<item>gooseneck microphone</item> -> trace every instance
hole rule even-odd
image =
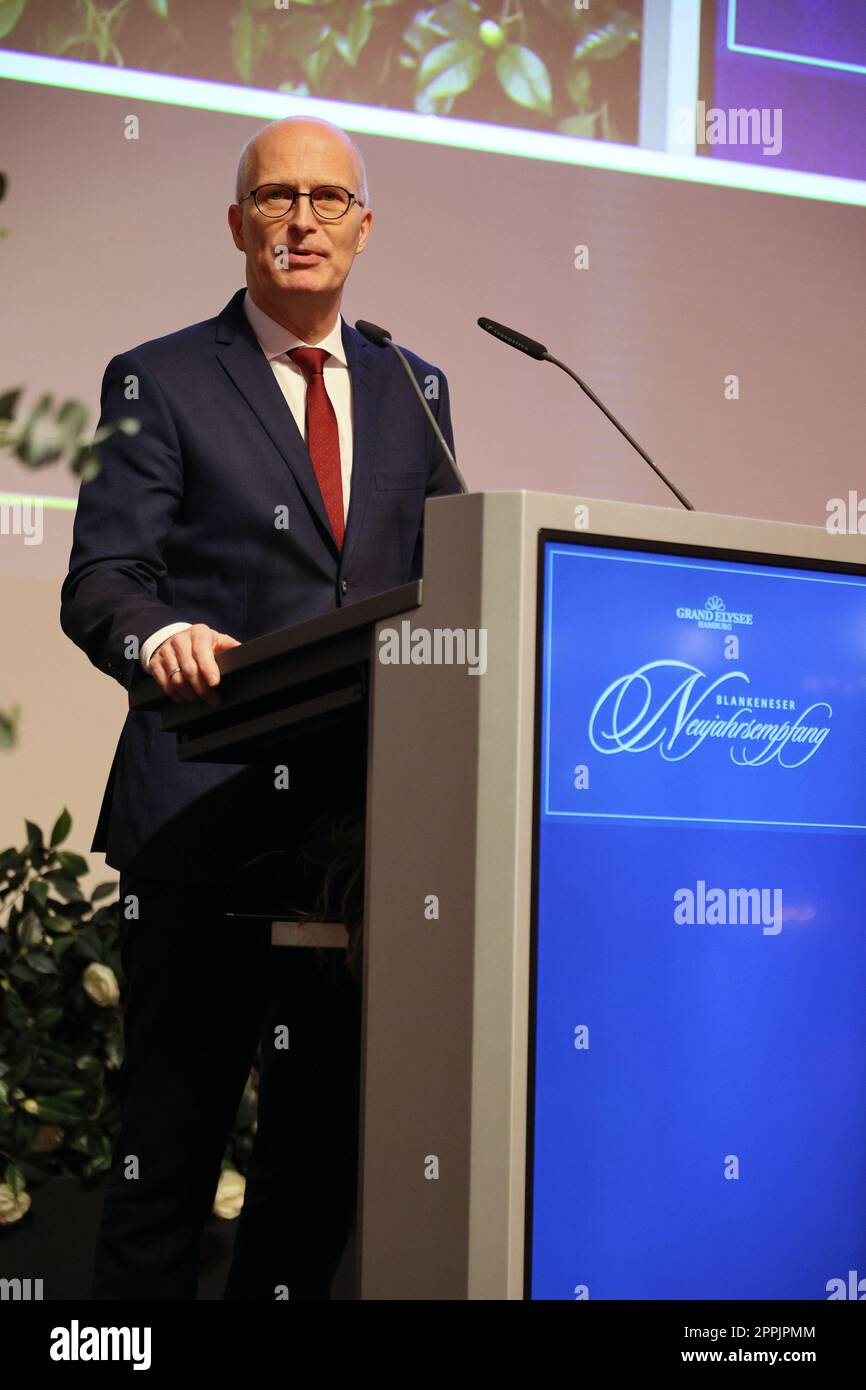
[[[463,476],[409,364],[402,350],[392,341],[391,336],[383,327],[358,319],[355,324],[356,329],[370,342],[376,346],[391,349],[399,359],[414,391],[428,419],[438,441],[460,484],[463,493],[468,493],[468,487]]]
[[[642,458],[673,493],[686,509],[695,510],[694,506],[685,496],[665,475],[644,450],[584,381],[567,365],[550,354],[544,345],[514,330],[485,317],[477,319],[479,326],[496,338],[538,360],[552,362],[570,376],[632,446]]]

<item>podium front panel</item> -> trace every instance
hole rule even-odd
[[[359,1247],[362,1299],[827,1298],[853,1268],[866,1273],[866,935],[863,924],[866,806],[866,541],[807,526],[545,494],[500,492],[427,501],[422,604],[408,619],[377,625],[371,671]]]

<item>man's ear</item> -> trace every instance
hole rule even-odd
[[[363,251],[369,236],[373,220],[373,212],[367,208],[361,221],[359,232],[359,238],[356,247],[355,255],[359,254]]]
[[[238,204],[231,204],[228,209],[227,218],[234,243],[239,250],[244,251],[245,249],[242,227],[242,210]]]

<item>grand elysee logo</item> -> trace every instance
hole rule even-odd
[[[612,681],[597,700],[590,715],[588,733],[593,747],[603,754],[642,753],[656,747],[665,761],[679,761],[693,754],[707,738],[724,740],[733,762],[742,766],[758,766],[777,760],[781,767],[796,768],[811,758],[828,736],[832,707],[823,701],[810,705],[793,717],[797,702],[792,698],[734,695],[722,690],[733,682],[751,684],[747,673],[736,669],[712,680],[696,666],[676,659],[652,661]],[[766,721],[756,710],[792,710],[792,718]],[[735,706],[732,713],[719,713],[719,708]]]
[[[700,628],[704,628],[729,631],[736,625],[752,625],[754,616],[750,613],[730,612],[726,610],[723,599],[717,595],[711,595],[706,601],[703,608],[697,609],[682,606],[676,609],[676,615],[679,620],[695,621]]]

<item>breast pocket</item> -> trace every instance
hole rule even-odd
[[[408,471],[406,472],[383,472],[373,473],[376,491],[405,490],[423,491],[427,483],[427,474],[422,471]]]

